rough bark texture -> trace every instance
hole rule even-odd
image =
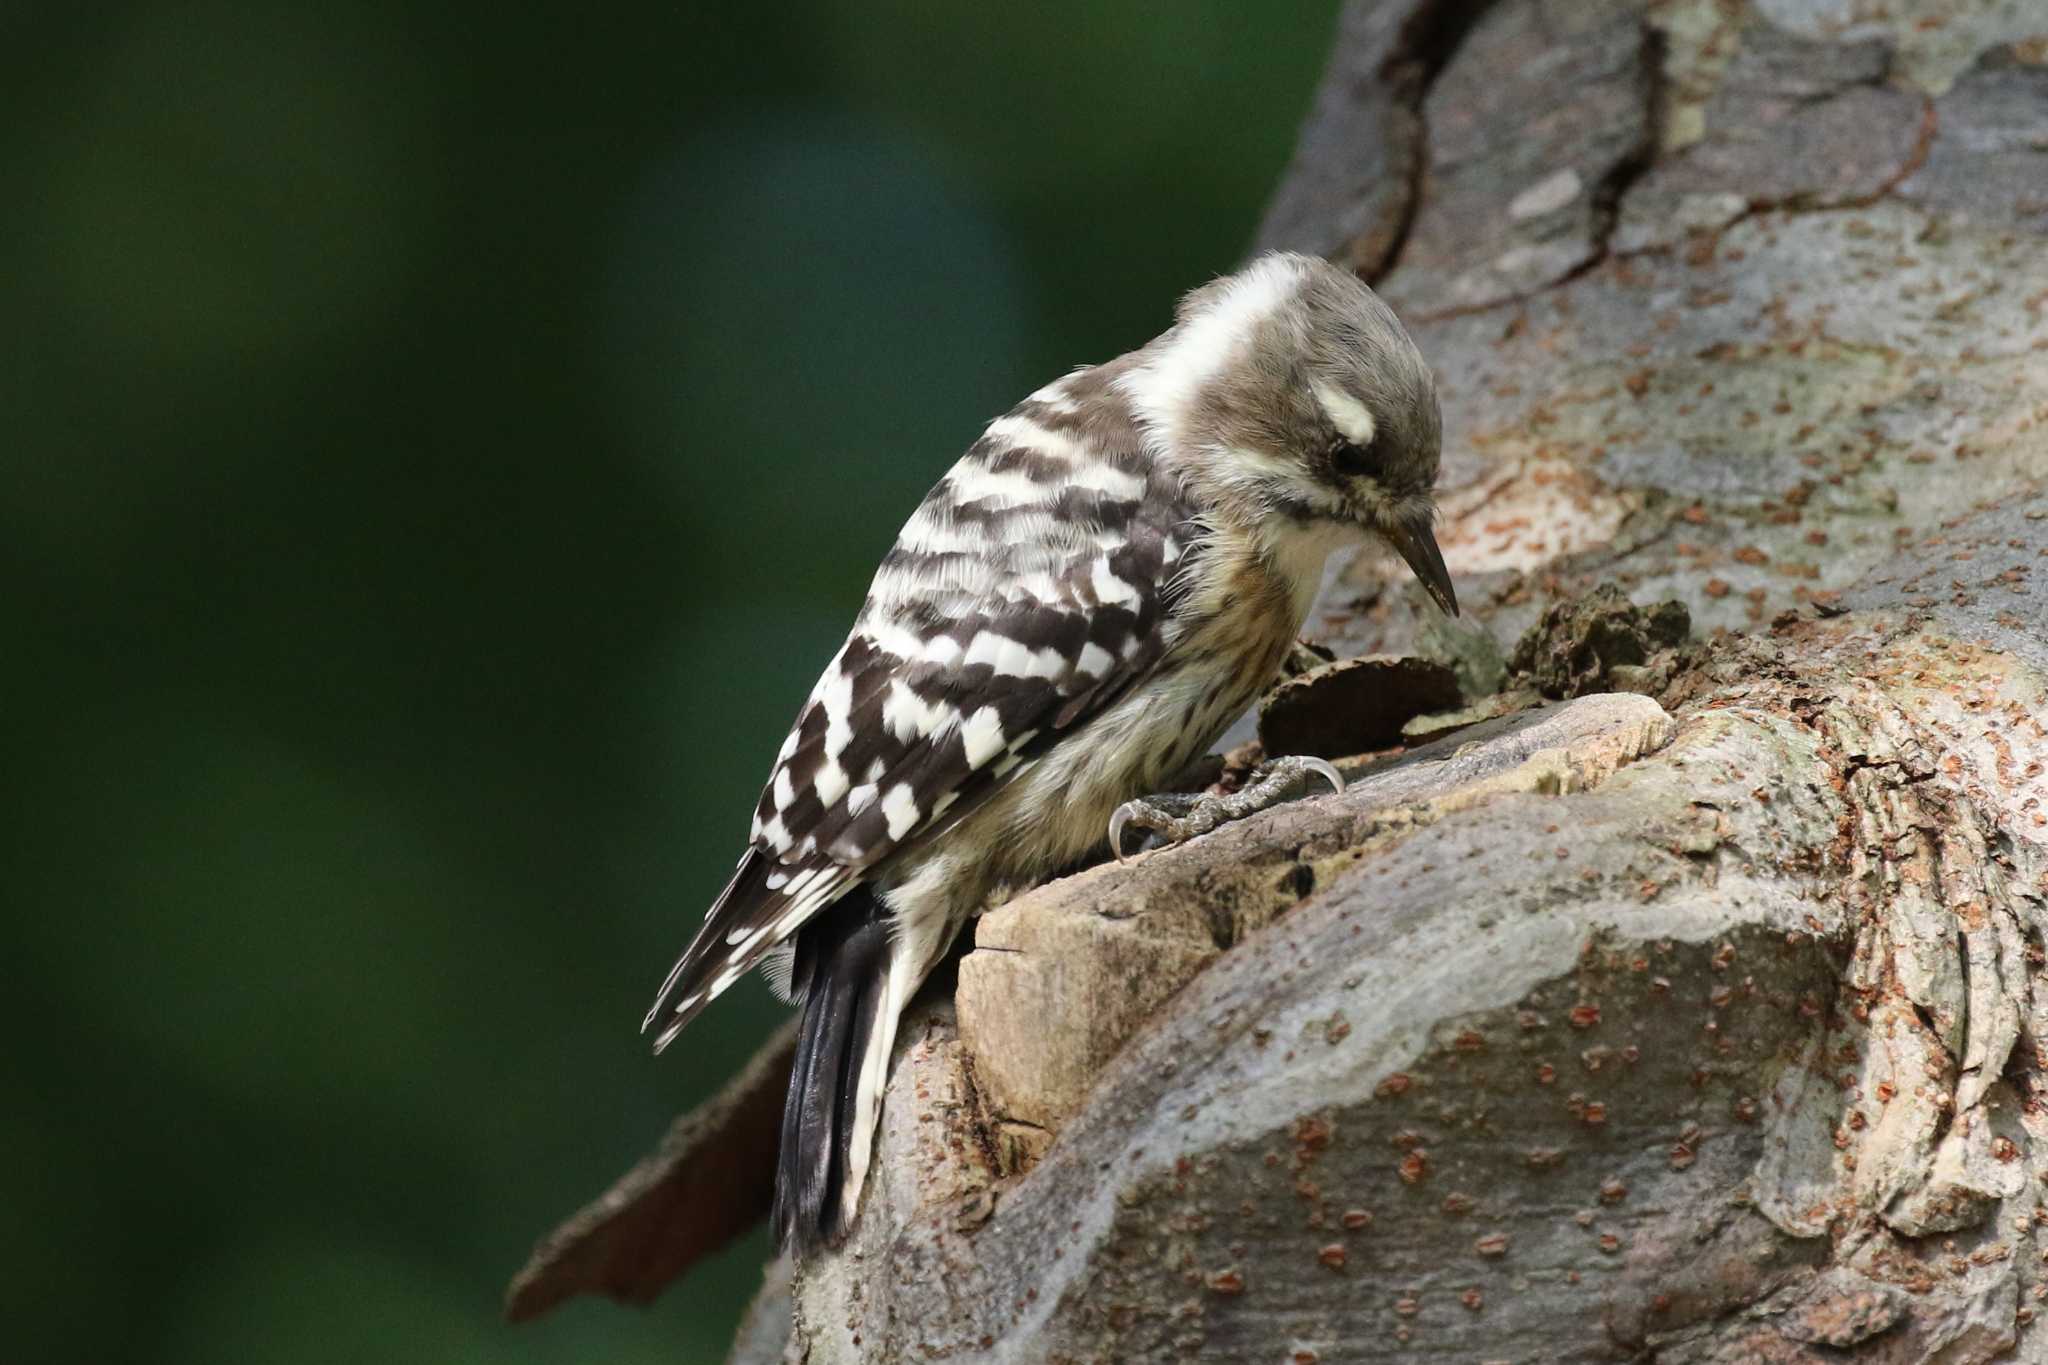
[[[1434,659],[1455,677],[1460,704],[1377,731],[1434,743],[1345,761],[1351,789],[1038,889],[986,914],[953,985],[927,994],[905,1029],[869,1195],[851,1243],[768,1289],[735,1360],[1776,1362],[2048,1359],[2048,877],[2048,17],[2038,0],[1360,0],[1346,9],[1326,83],[1261,241],[1328,252],[1380,283],[1439,372],[1446,417],[1443,543],[1469,617],[1446,624],[1390,561],[1368,555],[1335,573],[1310,634],[1337,653]]]
[[[2042,1357],[2048,1122],[2048,807],[2048,500],[2048,18],[2037,6],[1606,0],[1401,1],[1348,9],[1329,76],[1264,240],[1327,251],[1379,280],[1440,372],[1447,412],[1446,549],[1473,619],[1447,628],[1385,561],[1368,556],[1337,576],[1312,635],[1340,655],[1423,655],[1453,666],[1470,702],[1497,688],[1516,640],[1551,608],[1612,584],[1638,603],[1682,602],[1701,642],[1674,648],[1670,613],[1621,617],[1621,646],[1553,618],[1509,681],[1563,695],[1626,686],[1491,721],[1370,767],[1344,796],[1300,803],[1183,847],[1058,881],[984,916],[952,997],[928,1001],[891,1089],[879,1179],[852,1244],[796,1276],[790,1359],[1948,1361]]]

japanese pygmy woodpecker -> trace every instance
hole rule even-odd
[[[859,1209],[900,1012],[964,925],[995,893],[1044,880],[1101,847],[1110,821],[1173,826],[1138,799],[1203,753],[1276,676],[1312,603],[1330,551],[1365,537],[1389,543],[1447,612],[1457,606],[1431,527],[1441,437],[1434,378],[1393,313],[1354,276],[1315,258],[1275,253],[1187,295],[1170,330],[1135,352],[1058,378],[992,422],[917,508],[882,561],[850,633],[800,710],[754,813],[749,846],[647,1016],[662,1048],[706,1005],[756,964],[803,1009],[782,1127],[774,1221],[780,1242],[801,1251],[841,1240]]]

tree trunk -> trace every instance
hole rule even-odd
[[[2044,1294],[2048,1055],[2048,731],[2048,562],[2048,438],[2048,14],[1911,6],[1848,29],[1848,3],[1403,2],[1355,5],[1263,243],[1326,252],[1375,278],[1439,371],[1446,404],[1445,548],[1481,632],[1449,632],[1385,565],[1360,561],[1330,591],[1314,636],[1340,653],[1417,652],[1458,660],[1468,684],[1550,604],[1612,582],[1640,601],[1677,598],[1714,640],[1663,696],[1591,696],[1441,741],[1323,798],[1169,851],[1046,886],[983,918],[951,1001],[936,998],[908,1034],[869,1207],[846,1253],[799,1273],[794,1359],[1152,1360],[1975,1360],[2048,1354],[2031,1321]]]
[[[1447,625],[1393,566],[1366,556],[1336,575],[1310,634],[1337,652],[1439,658],[1481,706],[1409,732],[1500,714],[1431,744],[1349,762],[1350,789],[1040,888],[984,916],[952,990],[933,990],[907,1024],[861,1223],[842,1253],[802,1267],[756,1318],[735,1359],[1030,1361],[2048,1361],[2048,1093],[2048,424],[2048,15],[2035,3],[1827,0],[1359,0],[1346,10],[1328,75],[1261,242],[1332,255],[1378,284],[1439,373],[1446,418],[1443,546],[1470,616]],[[1596,586],[1685,606],[1703,639],[1677,648]]]

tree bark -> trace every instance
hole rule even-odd
[[[2032,1319],[2044,1295],[2048,900],[2048,562],[2048,321],[2048,18],[2009,7],[1904,6],[1851,27],[1846,4],[1407,0],[1355,5],[1262,244],[1327,252],[1374,277],[1439,371],[1446,407],[1445,544],[1474,623],[1448,629],[1384,563],[1361,559],[1333,583],[1313,636],[1340,653],[1425,653],[1458,664],[1471,689],[1548,606],[1611,582],[1641,602],[1677,598],[1712,640],[1660,697],[1596,695],[1493,722],[1380,765],[1340,797],[1297,804],[1183,847],[1050,884],[983,917],[951,998],[934,997],[908,1034],[868,1208],[848,1249],[797,1274],[791,1359],[1760,1361],[2048,1358]]]
[[[2030,4],[1786,0],[1362,0],[1347,7],[1327,78],[1260,243],[1326,253],[1365,273],[1402,312],[1439,375],[1446,416],[1443,547],[1470,615],[1446,624],[1392,564],[1364,556],[1334,575],[1310,634],[1340,655],[1417,654],[1451,666],[1483,722],[1417,748],[1349,761],[1350,789],[1037,889],[985,915],[951,988],[929,992],[905,1028],[866,1204],[853,1240],[770,1293],[734,1359],[1072,1361],[1965,1361],[2048,1358],[2048,976],[2048,16]],[[1598,586],[1685,606],[1701,639],[1679,649],[1642,647],[1645,616],[1587,596]]]

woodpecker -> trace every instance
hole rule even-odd
[[[1059,378],[993,421],[918,506],[882,562],[852,629],[798,714],[755,811],[748,848],[646,1016],[660,1051],[715,997],[757,964],[803,1013],[781,1129],[773,1221],[779,1243],[801,1255],[843,1240],[858,1212],[900,1013],[969,918],[998,894],[1045,880],[1122,835],[1129,822],[1186,836],[1268,800],[1315,762],[1278,765],[1246,800],[1139,800],[1204,751],[1276,676],[1316,595],[1328,554],[1344,544],[1375,537],[1398,551],[1442,610],[1458,609],[1432,530],[1441,418],[1433,375],[1393,313],[1356,277],[1319,259],[1276,252],[1186,295],[1169,330],[1133,353]]]

